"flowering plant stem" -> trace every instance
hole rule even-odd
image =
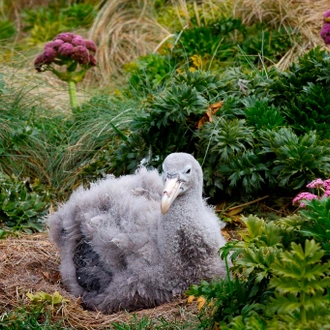
[[[70,103],[72,109],[74,109],[78,107],[78,104],[76,90],[76,83],[74,81],[70,80],[68,82],[69,91]]]

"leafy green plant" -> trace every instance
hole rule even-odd
[[[328,275],[330,268],[330,263],[322,263],[322,258],[324,253],[319,244],[312,240],[306,240],[304,247],[293,242],[289,251],[284,251],[279,255],[279,259],[273,263],[272,268],[274,275],[270,282],[270,287],[275,288],[275,297],[270,299],[268,310],[272,315],[276,315],[275,319],[279,323],[284,321],[286,326],[290,328],[296,328],[300,325],[306,328],[320,324],[327,324],[330,320],[328,292],[327,291],[330,284],[330,279]]]
[[[27,297],[31,300],[31,304],[16,308],[0,315],[0,325],[1,329],[12,329],[19,330],[32,329],[39,330],[46,329],[44,330],[53,329],[67,329],[64,325],[63,320],[55,323],[52,319],[52,314],[56,310],[60,310],[67,301],[57,292],[51,295],[44,292],[36,292],[35,294],[27,293]]]
[[[176,42],[170,54],[179,62],[184,62],[194,55],[206,56],[209,61],[214,57],[217,59],[218,63],[221,61],[225,61],[235,55],[235,44],[243,40],[243,33],[245,32],[245,28],[241,21],[242,20],[231,18],[224,18],[212,23],[209,22],[206,26],[194,27],[183,30],[178,35],[175,41]],[[206,70],[209,68],[205,67],[202,69]]]
[[[270,156],[275,154],[274,165],[272,169],[272,173],[276,178],[277,183],[279,187],[284,187],[296,190],[301,188],[314,178],[326,176],[330,169],[330,159],[327,145],[319,139],[315,131],[312,131],[302,136],[297,136],[291,128],[282,128],[275,131],[266,131],[260,132],[262,143],[263,153]]]
[[[176,34],[173,47],[169,50],[177,62],[182,64],[189,63],[191,68],[198,67],[204,70],[224,70],[226,66],[236,64],[251,65],[264,65],[266,62],[273,63],[279,60],[292,46],[295,34],[288,28],[271,29],[269,25],[257,23],[249,26],[244,25],[240,19],[229,17],[223,17],[211,22],[203,22],[198,26],[193,26],[183,30]],[[197,55],[199,64],[194,63]]]
[[[173,77],[175,66],[171,57],[163,55],[153,54],[141,57],[134,62],[125,64],[123,68],[125,72],[129,74],[128,82],[129,86],[128,90],[135,94],[138,93],[140,98],[144,94],[147,96],[150,92],[154,91],[158,91],[166,84],[169,79]]]
[[[248,124],[254,127],[258,130],[265,130],[270,129],[279,128],[285,124],[285,119],[281,113],[281,111],[272,104],[270,104],[270,100],[266,98],[257,98],[254,96],[244,98],[242,102],[245,106],[245,112],[246,120]]]
[[[91,3],[85,2],[87,3],[74,3],[71,5],[53,3],[46,7],[36,7],[32,9],[24,9],[21,14],[23,25],[23,30],[29,33],[28,43],[33,45],[45,42],[54,38],[58,34],[62,32],[79,28],[88,28],[92,23],[96,15],[96,8]]]
[[[206,91],[210,86],[210,94],[215,86],[213,80],[206,79],[207,73],[197,72],[195,73],[189,73],[183,78],[177,78],[178,84],[174,83],[167,87],[160,93],[152,97],[142,104],[142,111],[135,116],[132,122],[131,127],[132,132],[129,136],[123,138],[123,144],[116,153],[117,157],[116,162],[119,168],[123,168],[124,163],[126,170],[135,168],[137,158],[141,160],[145,158],[147,164],[155,167],[159,166],[166,156],[170,153],[177,151],[193,152],[195,139],[194,132],[197,128],[198,121],[202,118],[209,104]],[[204,78],[199,80],[192,78],[199,75]],[[190,78],[195,83],[188,83]]]
[[[13,230],[21,229],[30,232],[35,230],[40,231],[44,230],[44,225],[41,218],[48,212],[50,197],[46,190],[36,181],[31,184],[27,181],[25,182],[13,177],[8,177],[0,172],[0,221]]]
[[[288,329],[321,329],[326,328],[330,318],[329,308],[328,289],[330,282],[329,273],[330,265],[321,241],[325,239],[324,235],[320,240],[319,234],[316,230],[308,232],[309,212],[312,213],[312,227],[322,226],[328,218],[324,213],[322,207],[315,206],[312,210],[309,205],[318,202],[325,203],[325,199],[330,199],[326,197],[306,202],[306,207],[300,210],[300,214],[272,221],[267,221],[251,215],[243,220],[247,228],[240,232],[241,240],[231,240],[222,250],[223,254],[230,255],[233,263],[231,270],[232,274],[231,278],[227,283],[222,280],[211,283],[202,282],[199,286],[192,287],[187,293],[202,296],[207,300],[199,316],[202,328],[209,328],[218,325],[224,329]],[[315,242],[314,237],[321,242]]]
[[[291,99],[290,103],[284,107],[283,112],[286,116],[292,127],[297,133],[303,134],[311,130],[316,130],[321,138],[330,138],[329,128],[330,120],[329,111],[330,113],[330,95],[329,97],[330,86],[323,86],[318,83],[316,84],[308,82],[299,93],[297,93],[294,99]]]
[[[7,41],[9,41],[6,39],[12,38],[16,33],[16,29],[14,25],[11,21],[2,19],[1,21],[0,19],[0,42]]]
[[[198,138],[198,143],[199,153],[198,157],[204,167],[205,179],[206,183],[205,187],[211,196],[215,196],[218,190],[230,193],[230,191],[227,186],[227,177],[233,173],[228,167],[230,162],[234,159],[238,159],[242,160],[242,154],[248,149],[254,146],[254,133],[251,127],[247,126],[244,119],[227,119],[225,117],[215,117],[211,123],[205,123],[201,129],[195,133]],[[237,185],[237,181],[233,177],[232,186]],[[248,168],[252,171],[252,167]],[[242,175],[241,171],[238,172]]]
[[[329,138],[328,128],[329,124],[329,83],[330,57],[329,53],[316,47],[299,58],[297,62],[292,64],[287,71],[278,73],[278,78],[273,81],[271,86],[272,92],[275,96],[274,103],[279,106],[289,125],[299,134],[303,134],[316,129],[321,138]]]
[[[324,197],[320,199],[306,200],[304,202],[305,206],[299,210],[299,212],[302,218],[302,222],[300,231],[303,235],[307,237],[312,238],[321,245],[325,252],[325,257],[328,261],[330,257],[330,200],[328,197]]]

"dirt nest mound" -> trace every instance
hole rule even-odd
[[[172,302],[155,308],[137,311],[133,313],[121,312],[109,315],[84,310],[80,304],[80,299],[73,296],[68,292],[62,284],[59,271],[59,254],[56,248],[48,239],[47,233],[39,233],[31,235],[22,235],[18,237],[9,237],[0,241],[0,314],[7,312],[16,307],[26,306],[31,304],[31,299],[26,295],[30,293],[43,292],[53,295],[57,291],[63,298],[63,303],[53,307],[51,314],[52,320],[55,322],[63,320],[66,325],[79,329],[97,329],[108,327],[114,322],[128,322],[134,318],[139,319],[144,317],[165,319],[169,322],[174,321],[181,323],[192,321],[197,310],[196,305],[186,305],[185,299],[178,299]]]

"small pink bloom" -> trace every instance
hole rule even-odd
[[[64,32],[59,34],[53,39],[54,41],[58,39],[63,40],[61,41],[68,43],[66,42],[71,42],[73,38],[77,36],[76,34],[68,32]]]
[[[295,197],[292,202],[293,205],[297,205],[299,203],[301,204],[298,206],[302,207],[306,205],[305,204],[300,202],[303,200],[309,200],[318,199],[318,196],[314,194],[307,192],[302,192]]]
[[[60,55],[65,56],[72,56],[72,55],[74,51],[74,47],[69,43],[64,43],[59,47],[58,51]]]
[[[55,59],[57,55],[57,51],[55,49],[51,48],[46,48],[43,53],[47,63],[48,64],[52,63]]]
[[[330,16],[330,10],[329,10],[325,12],[323,16],[325,18],[329,18]]]
[[[92,55],[90,55],[89,58],[89,64],[92,66],[96,66],[97,64],[96,58]]]
[[[325,190],[330,190],[330,179],[325,180],[323,182],[323,186]]]
[[[322,197],[329,197],[330,195],[330,188],[329,190],[325,190],[324,195],[323,193]]]
[[[84,46],[76,46],[78,47],[74,47],[74,51],[72,53],[72,58],[77,61],[81,64],[87,64],[89,61],[89,53],[86,47]]]
[[[323,180],[319,178],[314,180],[305,186],[308,188],[318,188],[323,187]]]
[[[40,72],[41,72],[42,65],[45,64],[45,60],[44,53],[43,53],[39,55],[38,55],[35,60],[34,62],[34,66],[37,71]]]
[[[64,42],[64,41],[60,39],[57,39],[52,42],[53,44],[53,48],[57,50],[58,50],[58,49]]]
[[[85,47],[90,51],[95,53],[97,49],[96,45],[95,45],[94,41],[90,40],[86,40],[84,41],[85,43]]]
[[[330,44],[330,23],[325,23],[322,28],[320,34],[325,43],[326,44]]]
[[[78,35],[76,36],[72,39],[71,44],[74,46],[85,46],[85,42],[83,38],[80,36]]]

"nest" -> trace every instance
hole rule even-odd
[[[128,313],[124,311],[109,315],[105,315],[97,312],[84,310],[80,303],[80,298],[75,297],[68,292],[62,284],[59,270],[59,254],[55,247],[48,239],[47,233],[40,233],[31,235],[22,235],[19,237],[10,237],[0,241],[0,272],[1,276],[0,289],[0,314],[7,312],[17,307],[27,306],[32,303],[26,294],[30,293],[43,292],[53,295],[57,291],[63,298],[63,304],[54,306],[51,312],[51,318],[53,322],[63,321],[68,326],[78,329],[97,329],[108,327],[114,322],[122,322],[127,323],[134,319],[138,320],[144,317],[155,319],[159,318],[170,322],[174,321],[177,323],[191,322],[197,311],[196,305],[186,305],[185,299],[177,299],[171,302],[155,308],[136,311],[133,313]]]

